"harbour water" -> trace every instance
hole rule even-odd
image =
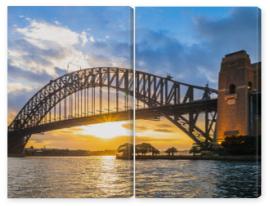
[[[119,160],[112,156],[106,156],[102,157],[35,157],[13,158],[8,158],[8,196],[12,198],[19,197],[31,198],[34,197],[48,197],[52,198],[57,197],[77,198],[100,197],[129,197],[133,195],[133,162],[128,160]],[[197,160],[136,160],[136,197],[242,197],[257,197],[260,193],[260,164],[256,162]]]
[[[136,163],[136,197],[181,197],[185,198],[200,197],[257,197],[260,193],[260,164],[256,162],[216,161],[207,160],[138,160]]]
[[[133,195],[133,165],[132,161],[118,160],[113,156],[94,156],[89,157],[35,157],[13,158],[8,158],[8,196],[12,198],[19,197],[31,198],[34,197],[48,197],[52,198],[57,197],[77,198],[98,197],[129,197]]]

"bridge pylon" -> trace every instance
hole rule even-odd
[[[257,78],[257,70],[253,68],[255,64],[251,64],[249,55],[243,50],[226,55],[223,59],[221,65],[221,69],[219,73],[219,84],[218,105],[217,112],[218,110],[217,135],[217,142],[220,143],[224,140],[225,137],[236,136],[242,136],[249,135],[250,133],[249,129],[251,125],[250,122],[250,103],[249,97],[252,92],[253,91],[257,90],[258,83]]]
[[[24,155],[24,151],[25,143],[27,142],[24,140],[28,138],[22,135],[18,135],[14,136],[9,135],[8,140],[8,155],[11,156],[22,156]]]

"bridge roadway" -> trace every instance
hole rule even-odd
[[[113,112],[105,114],[92,115],[87,117],[81,117],[62,120],[45,123],[38,125],[34,127],[12,131],[8,131],[8,137],[16,136],[20,136],[24,135],[26,136],[30,134],[36,134],[46,132],[53,130],[67,128],[77,126],[96,124],[100,123],[118,121],[130,120],[133,116],[133,110],[126,110],[128,111],[117,112]],[[136,109],[136,119],[152,119],[155,117],[166,115],[181,114],[185,114],[207,111],[211,112],[216,110],[217,106],[217,99],[211,99],[209,100],[200,100],[188,103],[183,103],[176,105],[168,105],[149,108]]]

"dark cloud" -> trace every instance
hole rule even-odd
[[[172,142],[179,141],[179,138],[175,139],[177,138],[159,138],[144,136],[136,136],[136,139],[135,139],[137,143],[146,142],[146,143],[149,142],[154,142],[152,143],[158,142],[162,142],[162,144],[165,140],[168,144],[168,142]]]
[[[26,71],[16,67],[9,64],[8,65],[8,76],[9,80],[16,80],[29,81],[33,83],[45,84],[46,83],[51,79],[51,75],[50,77],[47,73],[34,73],[30,71]],[[56,67],[57,72],[59,72],[60,74],[60,72]]]
[[[34,45],[22,38],[10,41],[9,42],[9,48],[15,49],[19,51],[32,51],[28,53],[29,56],[33,58],[33,60],[44,60],[43,56],[47,57],[62,58],[66,55],[65,49],[56,44],[52,44],[51,42],[41,42],[39,43],[44,43],[48,45],[48,47],[42,49]],[[37,58],[39,59],[34,59]]]
[[[218,20],[213,19],[209,19],[202,17],[197,18],[195,21],[196,28],[199,34],[203,39],[206,42],[205,45],[209,45],[213,53],[217,53],[221,55],[237,50],[244,49],[248,51],[254,61],[258,61],[260,57],[259,55],[258,46],[260,43],[260,9],[252,7],[250,8],[237,8],[233,9],[229,17]]]
[[[45,69],[44,71],[40,72],[31,71],[31,68],[27,68],[27,65],[31,65],[32,61],[33,62],[37,63],[40,67],[46,68],[52,68],[57,74],[57,70],[59,73],[59,69],[66,69],[64,68],[59,68],[57,69],[50,59],[52,59],[50,58],[62,60],[61,59],[68,55],[69,51],[65,48],[60,47],[57,44],[51,45],[46,48],[42,49],[31,43],[22,38],[12,41],[9,42],[9,48],[14,51],[19,52],[24,55],[21,58],[23,59],[25,68],[16,68],[22,70],[21,72],[22,76],[29,75],[29,73],[36,73],[31,76],[36,76],[37,78],[32,78],[32,81],[38,81],[39,77],[44,76],[44,79],[49,76],[47,71],[46,73]],[[9,67],[13,67],[12,66],[16,60],[15,58],[9,58]],[[48,45],[51,43],[47,42],[46,44]],[[23,72],[28,73],[24,75]],[[8,71],[12,70],[12,68]],[[12,74],[9,75],[12,76]]]
[[[158,127],[161,128],[172,128],[172,125],[163,123],[161,124],[159,124]]]
[[[18,111],[33,95],[36,92],[44,85],[48,83],[51,78],[48,74],[44,73],[34,73],[30,71],[25,71],[9,64],[8,67],[8,78],[9,82],[27,82],[27,84],[30,88],[32,84],[36,86],[34,87],[33,85],[32,91],[21,89],[18,88],[18,91],[9,92],[8,97],[8,103],[10,111],[13,110]]]
[[[8,107],[9,111],[17,111],[21,109],[28,100],[29,99],[32,97],[33,93],[32,91],[21,91],[19,92],[15,92],[9,93],[8,98]]]
[[[98,41],[97,39],[97,41],[90,45],[89,46],[89,51],[86,52],[91,52],[92,55],[96,55],[96,57],[102,58],[115,57],[122,58],[126,60],[126,65],[130,65],[130,62],[129,62],[132,58],[132,52],[131,54],[132,48],[132,44],[131,46],[130,42],[120,42],[108,40],[104,41]],[[126,34],[129,35],[131,34]]]
[[[173,129],[172,125],[166,124],[164,124],[152,125],[148,123],[150,125],[142,125],[142,123],[138,122],[136,125],[136,132],[144,132],[149,130],[157,132],[161,132],[172,133],[174,132]],[[126,123],[121,126],[127,129],[132,129],[132,122],[128,122],[130,123]]]
[[[169,129],[163,129],[159,128],[161,129],[156,129],[153,131],[160,132],[173,133],[174,133],[174,131]]]
[[[201,83],[202,79],[201,76],[197,75],[196,72],[197,68],[201,66],[209,67],[211,65],[207,59],[207,49],[206,51],[198,45],[194,46],[187,46],[181,43],[176,39],[167,35],[165,32],[146,31],[142,31],[143,32],[144,35],[136,45],[136,67],[149,70],[154,73],[161,73],[161,75],[165,75],[169,73],[173,75],[175,79],[186,82]],[[137,32],[139,33],[141,32],[139,29]],[[206,83],[207,79],[203,81]]]
[[[142,69],[148,70],[154,73],[165,75],[168,73],[172,74],[174,78],[184,82],[201,85],[209,83],[211,87],[217,87],[217,79],[221,60],[224,55],[231,52],[244,49],[251,55],[253,61],[259,61],[259,55],[258,46],[260,42],[260,27],[259,23],[260,19],[260,14],[258,8],[238,8],[232,10],[229,16],[218,20],[201,17],[195,18],[193,26],[195,35],[198,41],[194,45],[189,45],[179,41],[180,37],[176,38],[170,35],[170,31],[157,31],[142,29],[136,30],[136,67]]]

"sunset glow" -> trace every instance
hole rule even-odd
[[[99,138],[106,139],[111,139],[120,136],[132,136],[132,131],[129,129],[123,127],[123,124],[126,124],[126,122],[110,122],[108,123],[104,123],[86,126],[82,126],[80,131],[76,132],[75,133],[75,134],[82,135],[91,135]]]

